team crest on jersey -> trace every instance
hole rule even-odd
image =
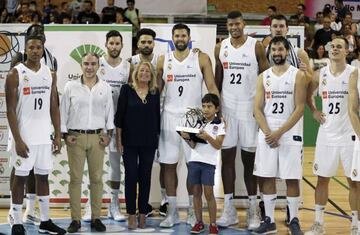
[[[16,166],[19,167],[20,167],[22,163],[21,159],[17,159],[17,161],[15,163]]]
[[[325,86],[327,85],[327,80],[325,79],[322,80],[322,85]]]
[[[226,51],[224,51],[224,57],[227,57],[228,56],[228,52]]]
[[[31,91],[31,88],[29,87],[24,87],[23,90],[23,95],[30,95]]]
[[[223,67],[224,69],[228,69],[228,62],[223,62]]]
[[[327,91],[323,91],[322,93],[322,97],[323,99],[327,99],[328,97],[328,92]]]
[[[218,131],[218,126],[213,126],[212,134],[217,135]]]
[[[172,74],[168,74],[167,77],[167,82],[169,82],[173,81],[173,75]]]
[[[318,164],[316,162],[313,167],[316,172],[318,169]]]
[[[266,91],[265,95],[266,93],[266,99],[270,99],[271,97],[271,91]]]
[[[101,68],[100,73],[100,74],[104,76],[105,74],[106,73],[104,68]]]
[[[266,86],[269,87],[271,85],[271,81],[270,80],[266,80]]]
[[[172,68],[172,66],[169,62],[168,66],[168,70],[171,70]]]
[[[29,82],[29,78],[25,75],[23,79],[23,80],[25,83]]]

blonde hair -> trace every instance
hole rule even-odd
[[[156,72],[153,66],[150,62],[140,62],[135,68],[135,69],[132,74],[132,81],[131,86],[136,89],[138,86],[138,76],[140,68],[142,65],[146,65],[150,70],[151,74],[151,79],[149,82],[149,91],[151,94],[155,94],[158,88]]]

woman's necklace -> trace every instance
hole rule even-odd
[[[142,101],[143,104],[146,104],[147,102],[146,97],[148,93],[148,89],[144,90],[140,90],[139,88],[137,89],[136,90],[136,91],[139,97]]]

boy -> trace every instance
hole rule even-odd
[[[210,221],[209,234],[218,234],[218,229],[216,223],[216,203],[213,191],[215,169],[218,155],[222,145],[225,135],[225,124],[215,115],[219,110],[220,101],[217,95],[209,93],[202,98],[202,111],[206,121],[205,125],[196,136],[204,140],[208,143],[207,144],[199,143],[195,143],[190,137],[188,133],[181,132],[182,136],[192,149],[188,167],[188,179],[194,190],[194,198],[193,200],[195,213],[197,222],[192,228],[191,233],[199,233],[204,231],[204,225],[202,221],[202,188],[204,188],[204,194],[208,204]]]

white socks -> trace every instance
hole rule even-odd
[[[32,194],[28,193],[26,195],[26,210],[28,214],[33,215],[34,215],[35,208],[35,204],[36,194]]]
[[[167,199],[166,193],[166,189],[165,188],[161,188],[161,194],[162,198],[161,205],[163,205],[168,202]]]
[[[256,212],[257,204],[257,195],[250,195],[248,196],[249,202],[249,209]]]
[[[325,206],[316,204],[315,207],[315,222],[317,222],[321,224],[325,223],[324,222],[324,214]]]
[[[168,210],[169,210],[168,213],[172,215],[174,215],[176,213],[177,205],[177,201],[176,196],[169,196],[167,197],[169,205]]]
[[[352,211],[352,219],[351,226],[353,227],[357,227],[358,219],[358,211]]]
[[[111,189],[111,196],[112,194],[111,202],[118,202],[119,198],[118,200],[119,190],[120,189]]]
[[[11,212],[14,219],[14,224],[22,224],[22,204],[12,204]]]
[[[188,195],[189,199],[189,207],[190,209],[193,208],[193,195]]]
[[[265,212],[266,216],[270,217],[271,221],[271,223],[274,223],[274,215],[275,207],[277,196],[277,194],[264,194],[263,196],[264,200]]]
[[[229,193],[231,194],[225,194],[224,197],[224,207],[232,207],[232,205],[233,193]]]
[[[298,214],[300,199],[299,195],[298,197],[287,197],[287,200],[289,209],[290,219],[289,221],[291,222],[291,220],[295,217],[299,218],[298,217]]]
[[[45,196],[38,196],[39,205],[40,213],[40,220],[43,221],[48,221],[49,219],[49,195]]]

